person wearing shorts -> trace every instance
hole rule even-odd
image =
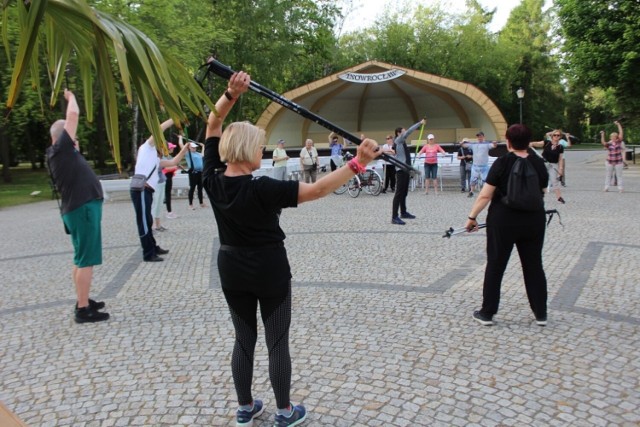
[[[105,307],[105,303],[89,299],[89,295],[93,276],[93,266],[102,264],[102,251],[101,228],[103,193],[101,185],[95,173],[80,152],[76,136],[76,132],[79,120],[79,108],[73,92],[65,89],[64,95],[67,102],[66,119],[54,122],[50,129],[52,145],[46,151],[47,162],[53,183],[60,195],[60,209],[65,228],[70,235],[74,250],[74,265],[72,269],[72,276],[76,290],[77,301],[74,310],[74,320],[79,323],[106,321],[109,317],[108,313],[98,311]]]

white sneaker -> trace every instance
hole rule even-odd
[[[173,212],[169,212],[168,214],[167,212],[166,218],[171,219],[175,219],[179,216]]]

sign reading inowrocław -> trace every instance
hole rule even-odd
[[[406,72],[401,70],[395,69],[390,70],[378,73],[367,74],[361,73],[345,73],[338,76],[342,80],[354,83],[379,83],[395,79],[405,74]]]

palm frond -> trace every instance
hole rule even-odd
[[[33,81],[38,85],[39,46],[43,47],[52,91],[50,99],[51,106],[55,104],[64,79],[65,68],[71,57],[78,62],[88,120],[93,120],[93,74],[98,78],[108,139],[117,165],[121,170],[120,159],[117,91],[122,88],[129,103],[133,102],[133,90],[137,92],[137,97],[144,120],[160,147],[165,146],[164,137],[159,126],[158,109],[164,110],[173,119],[177,126],[186,121],[185,107],[197,115],[204,117],[204,105],[215,111],[215,105],[180,62],[166,54],[150,39],[138,29],[107,14],[93,9],[83,0],[45,0],[26,2],[17,0],[20,35],[6,108],[13,108],[21,91],[26,73],[30,71]],[[9,57],[8,39],[3,33],[2,39]],[[7,8],[11,2],[4,0],[3,8]]]

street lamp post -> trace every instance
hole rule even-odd
[[[516,92],[516,94],[519,100],[519,107],[520,119],[519,123],[522,124],[523,122],[523,109],[522,111],[523,100],[525,93],[524,89],[521,86]]]

